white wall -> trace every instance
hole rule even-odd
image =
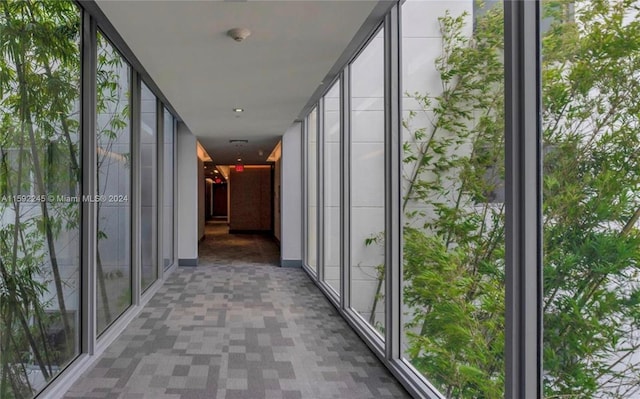
[[[197,195],[198,201],[197,205],[198,213],[198,240],[203,239],[205,232],[205,187],[204,162],[198,158],[197,165]]]
[[[196,149],[196,138],[190,131],[186,125],[179,123],[177,134],[177,160],[178,196],[177,200],[178,208],[178,228],[177,232],[178,246],[178,256],[181,264],[196,266],[198,255],[198,208],[197,204],[198,196],[197,172],[198,161]]]
[[[273,190],[273,194],[274,198],[273,205],[274,235],[278,241],[281,241],[281,228],[282,224],[281,217],[281,168],[282,159],[280,154],[276,160],[274,169]]]
[[[302,162],[301,123],[295,122],[284,134],[282,140],[281,188],[281,254],[282,266],[301,266],[302,258]]]

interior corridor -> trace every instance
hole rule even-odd
[[[199,244],[199,266],[223,266],[227,265],[234,266],[246,265],[267,266],[279,266],[280,260],[280,255],[278,246],[269,236],[261,234],[228,234],[228,226],[226,220],[221,220],[207,221],[205,227],[205,237]]]
[[[203,398],[251,399],[266,398],[403,398],[409,396],[351,329],[301,269],[278,267],[278,247],[269,237],[257,235],[228,235],[225,224],[211,222],[207,224],[206,237],[200,244],[200,261],[198,267],[179,267],[125,331],[101,356],[93,368],[89,369],[67,393],[66,398],[188,399]]]

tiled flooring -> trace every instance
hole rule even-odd
[[[270,239],[257,235],[227,235],[225,224],[208,224],[206,238],[201,245],[200,266],[178,268],[140,314],[107,350],[98,361],[66,394],[66,398],[144,398],[154,399],[237,398],[248,399],[271,398],[347,399],[364,398],[405,398],[409,396],[348,326],[301,269],[278,268],[278,248]]]

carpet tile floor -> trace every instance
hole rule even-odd
[[[264,398],[309,399],[406,398],[410,397],[344,321],[302,270],[278,267],[278,247],[270,239],[259,235],[229,235],[223,223],[209,223],[205,240],[200,244],[200,259],[198,267],[179,267],[117,340],[102,354],[96,364],[84,374],[66,394],[65,398],[177,399],[260,399]]]

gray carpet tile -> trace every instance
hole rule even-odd
[[[207,227],[207,235],[200,247],[200,262],[198,267],[181,267],[173,273],[136,318],[98,360],[68,391],[65,398],[190,399],[218,398],[239,399],[282,398],[286,399],[361,398],[406,398],[410,397],[350,328],[302,270],[278,267],[278,247],[271,239],[260,235],[229,235],[225,224],[211,222]]]

